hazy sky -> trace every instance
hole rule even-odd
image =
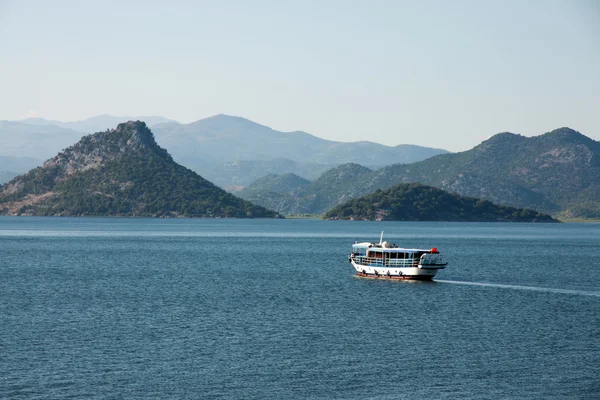
[[[161,115],[187,123],[219,113],[241,116],[282,131],[303,130],[320,137],[343,141],[370,140],[390,145],[409,143],[445,148],[452,151],[465,150],[498,132],[507,131],[532,136],[566,125],[600,141],[600,0],[560,1],[258,1],[12,1],[0,0],[0,119],[14,120],[32,116],[69,121],[100,114],[125,115]]]

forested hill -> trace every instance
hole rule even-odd
[[[411,165],[394,165],[383,168],[378,175],[369,181],[370,188],[388,187],[401,182],[420,182],[464,195],[488,199],[496,203],[536,209],[545,212],[571,217],[600,217],[600,143],[593,140],[570,128],[561,128],[536,137],[526,137],[509,133],[498,134],[467,152],[439,156]]]
[[[526,137],[510,133],[499,133],[470,150],[459,153],[438,155],[413,164],[395,164],[373,171],[356,171],[352,179],[344,179],[338,173],[344,165],[329,172],[336,179],[326,179],[327,185],[320,179],[293,196],[283,193],[278,194],[279,201],[277,211],[298,210],[311,213],[322,213],[344,201],[401,183],[415,182],[436,187],[465,196],[481,198],[500,204],[533,209],[563,217],[600,218],[600,143],[568,128],[561,128],[536,137]],[[252,197],[259,204],[271,204],[269,196],[258,193]],[[325,199],[316,203],[314,199]]]
[[[248,186],[236,193],[239,197],[245,198],[250,197],[256,193],[269,192],[280,193],[294,191],[306,186],[310,185],[310,181],[292,173],[288,173],[280,175],[274,174],[269,174],[257,180]]]
[[[477,221],[494,222],[498,221],[511,222],[558,222],[549,215],[526,209],[496,205],[488,201],[451,194],[440,189],[414,183],[412,184],[400,184],[385,190],[378,190],[374,193],[349,201],[337,206],[325,214],[324,218],[329,219],[374,220],[426,221]]]
[[[118,124],[116,129],[85,136],[77,143],[28,173],[17,177],[0,187],[0,215],[54,215],[77,216],[89,215],[122,216],[251,217],[278,217],[277,213],[238,198],[217,187],[190,170],[174,162],[171,156],[157,144],[152,133],[142,121]]]
[[[334,206],[352,198],[365,194],[361,178],[370,175],[373,171],[366,167],[356,164],[345,164],[335,168],[331,169],[322,174],[319,178],[305,185],[286,192],[279,190],[275,190],[272,186],[262,191],[254,190],[258,187],[265,187],[265,185],[253,184],[249,186],[252,190],[239,192],[240,197],[285,214],[320,214]]]

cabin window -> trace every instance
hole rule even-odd
[[[355,255],[364,256],[367,248],[358,246],[353,246],[353,252]]]

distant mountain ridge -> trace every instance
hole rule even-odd
[[[240,117],[234,117],[221,114],[188,124],[159,124],[153,128],[159,140],[169,148],[177,161],[212,179],[224,187],[234,185],[244,186],[261,177],[270,174],[294,173],[306,179],[314,179],[322,172],[333,166],[351,162],[380,166],[400,162],[408,163],[424,159],[447,151],[412,145],[400,145],[392,147],[370,142],[343,143],[322,139],[302,131],[288,132],[281,132]],[[242,163],[246,168],[236,168]]]
[[[295,210],[311,213],[322,213],[340,203],[341,199],[360,196],[401,183],[415,182],[436,187],[465,196],[486,199],[498,204],[533,209],[566,217],[600,218],[600,143],[593,140],[569,128],[561,128],[542,135],[530,138],[510,133],[499,133],[470,150],[461,153],[443,154],[412,164],[394,164],[371,172],[356,170],[353,180],[342,180],[343,166],[328,172],[329,178],[323,176],[304,189],[304,193],[278,194],[277,199],[282,211]],[[269,196],[260,193],[250,197],[260,204],[270,204]],[[323,198],[326,192],[331,202],[324,202],[317,206],[311,199],[317,197]]]
[[[7,121],[0,121],[0,156],[9,157],[14,157],[20,159],[33,159],[38,160],[40,166],[42,161],[47,159],[81,138],[85,134],[68,129],[52,125],[31,125],[19,122]],[[15,165],[5,165],[5,168],[13,170],[19,170]]]
[[[18,173],[10,171],[8,171],[0,170],[0,185],[5,184],[3,183],[7,182],[12,179],[16,176],[18,176]]]
[[[149,216],[228,217],[278,217],[276,213],[238,198],[220,189],[188,169],[175,163],[170,155],[157,144],[152,133],[142,121],[118,124],[116,129],[88,135],[47,161],[43,165],[0,186],[0,214],[11,215],[73,215]]]
[[[26,172],[36,166],[41,164],[43,160],[25,157],[4,156],[0,155],[0,171],[5,170],[9,170],[16,173],[21,173]]]
[[[159,124],[154,127],[155,135],[179,157],[186,159],[199,157],[220,162],[242,160],[269,160],[276,157],[292,160],[296,162],[335,165],[351,162],[381,165],[400,162],[408,163],[424,159],[448,151],[413,145],[400,145],[392,147],[370,142],[359,142],[345,143],[326,140],[301,131],[281,132],[243,118],[220,114],[188,124]]]
[[[114,127],[121,123],[138,120],[143,121],[150,127],[163,123],[178,123],[177,121],[159,116],[122,116],[122,117],[103,114],[76,121],[65,122],[54,120],[49,120],[42,118],[28,118],[16,122],[19,122],[30,125],[54,125],[66,129],[70,129],[78,132],[87,133],[91,133],[103,131]]]
[[[117,117],[104,115],[89,118],[81,121],[65,122],[35,118],[18,121],[5,121],[4,125],[0,121],[0,155],[12,155],[45,160],[79,139],[85,134],[105,130],[127,119],[136,120],[145,118],[160,143],[168,149],[177,162],[199,173],[222,187],[245,186],[257,179],[268,174],[294,173],[304,178],[314,179],[326,170],[344,163],[354,162],[366,165],[380,166],[400,162],[407,163],[421,160],[447,151],[412,145],[386,146],[370,142],[343,143],[322,139],[304,132],[281,132],[243,118],[220,114],[184,125],[162,117]]]
[[[232,187],[246,187],[250,184],[266,176],[273,175],[278,175],[293,174],[306,179],[316,179],[324,172],[336,166],[332,165],[309,163],[302,163],[282,158],[277,158],[265,161],[253,160],[231,161],[208,166],[204,169],[203,176],[212,182],[228,190]]]

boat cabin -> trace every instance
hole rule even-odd
[[[385,242],[383,244],[363,243],[357,243],[352,246],[352,251],[355,257],[366,257],[376,259],[420,259],[423,254],[438,254],[437,248],[433,248],[429,250],[425,249],[412,249],[398,248],[396,245]]]

